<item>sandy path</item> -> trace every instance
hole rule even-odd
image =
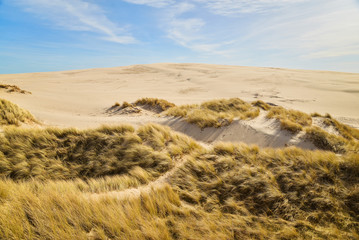
[[[181,166],[183,166],[186,161],[187,160],[181,159],[177,160],[176,160],[174,165],[171,170],[168,171],[164,174],[159,177],[155,180],[145,185],[140,186],[136,188],[130,188],[120,191],[112,191],[101,193],[94,193],[90,194],[86,193],[85,195],[88,199],[93,200],[98,200],[103,198],[107,198],[107,197],[120,199],[129,198],[136,198],[140,197],[141,193],[146,193],[150,192],[153,187],[157,187],[162,184],[168,182],[168,178],[172,176]]]

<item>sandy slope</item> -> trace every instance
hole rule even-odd
[[[329,113],[343,121],[352,125],[359,126],[359,74],[334,72],[297,70],[251,67],[229,66],[201,64],[150,64],[111,68],[42,73],[10,74],[0,75],[0,83],[13,84],[17,85],[21,88],[32,92],[32,94],[7,93],[0,90],[1,97],[16,103],[22,107],[31,111],[35,116],[46,124],[60,126],[73,126],[82,128],[93,127],[103,124],[117,124],[121,122],[140,124],[147,122],[162,122],[167,120],[151,116],[110,116],[104,111],[115,102],[126,101],[130,102],[142,97],[152,97],[163,98],[177,104],[188,103],[196,103],[215,98],[221,98],[238,97],[248,101],[259,99],[286,107],[309,112]]]
[[[260,99],[280,105],[309,112],[330,113],[337,117],[345,117],[349,121],[359,117],[359,74],[333,72],[280,69],[199,64],[151,64],[124,67],[43,73],[13,74],[0,75],[0,83],[15,84],[23,89],[31,91],[32,95],[16,94],[11,94],[1,91],[1,97],[12,101],[29,110],[38,118],[51,125],[84,127],[94,126],[103,123],[114,123],[120,121],[115,117],[109,118],[103,111],[115,102],[126,101],[130,102],[142,97],[151,97],[164,98],[177,104],[186,103],[193,103],[215,98],[222,98],[237,97],[248,100]]]

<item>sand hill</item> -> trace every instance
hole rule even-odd
[[[208,100],[223,98],[240,98],[246,101],[261,100],[279,105],[284,107],[303,111],[307,113],[317,112],[323,114],[328,113],[346,123],[359,126],[359,74],[322,71],[314,71],[250,67],[229,66],[201,64],[152,64],[148,65],[138,65],[123,67],[55,72],[0,75],[0,83],[18,86],[22,89],[32,92],[32,95],[9,93],[0,89],[1,96],[15,103],[28,110],[46,124],[58,126],[73,126],[82,128],[98,126],[102,124],[117,124],[118,122],[143,123],[145,119],[127,119],[119,117],[108,117],[104,111],[115,102],[132,102],[143,97],[152,97],[165,99],[176,104],[198,103]]]

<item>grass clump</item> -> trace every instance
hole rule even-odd
[[[259,100],[252,102],[252,105],[260,108],[266,111],[270,110],[271,108],[272,107],[268,104],[260,100]]]
[[[175,106],[175,104],[174,104],[162,99],[152,98],[142,98],[133,103],[129,103],[126,101],[123,102],[122,105],[120,103],[116,102],[112,107],[107,110],[110,111],[110,112],[124,110],[125,113],[137,113],[141,112],[141,109],[136,106],[139,106],[148,110],[153,111],[157,113],[160,113],[170,108]]]
[[[322,128],[315,126],[305,128],[307,138],[313,142],[320,149],[332,151],[338,153],[345,153],[352,152],[359,153],[359,141],[358,143],[359,135],[359,130],[343,124],[331,117],[331,115],[327,114],[323,116],[317,113],[315,113],[311,116],[319,118],[326,127],[333,127],[337,131],[337,135],[323,130]]]
[[[173,165],[173,157],[186,153],[201,147],[186,137],[170,133],[168,128],[154,125],[149,125],[139,128],[137,133],[131,126],[124,125],[116,127],[104,127],[93,130],[58,129],[54,128],[34,130],[26,129],[8,128],[4,130],[4,136],[0,136],[0,177],[10,178],[15,180],[24,179],[65,179],[99,177],[115,175],[128,174],[137,167],[150,171],[152,177],[157,177],[170,169]],[[180,154],[172,154],[172,150],[168,147],[172,144],[177,145],[181,150]]]
[[[221,215],[218,225],[226,229],[227,224],[231,223],[231,232],[230,239],[340,239],[354,239],[358,236],[359,224],[358,212],[359,206],[354,202],[358,200],[359,166],[358,155],[339,157],[333,153],[320,151],[305,151],[294,147],[283,149],[269,149],[261,150],[256,147],[220,143],[209,152],[187,162],[184,167],[173,176],[170,183],[179,194],[181,200],[206,212],[208,216]]]
[[[125,100],[122,104],[122,105],[118,102],[115,103],[111,108],[111,109],[118,108],[124,109],[130,107],[134,107],[134,106],[126,101]]]
[[[19,87],[15,85],[1,84],[0,85],[0,89],[5,89],[6,91],[10,93],[15,92],[21,93],[24,94],[31,94],[31,92],[24,90],[20,89]]]
[[[224,99],[209,101],[203,103],[199,105],[196,104],[172,107],[165,112],[165,114],[171,116],[184,118],[187,122],[192,123],[197,125],[201,128],[212,127],[220,127],[228,125],[232,122],[234,118],[247,119],[253,119],[259,115],[259,108],[254,107],[250,104],[245,102],[238,98],[234,98],[230,99]]]
[[[19,123],[28,123],[37,122],[33,116],[27,111],[21,108],[17,105],[6,100],[2,99],[0,99],[0,125],[15,125],[17,126],[21,124]]]
[[[166,110],[175,106],[176,105],[166,100],[155,98],[141,98],[143,99],[139,99],[133,104],[136,106],[143,106],[151,108],[153,108],[158,111],[161,112]]]
[[[314,145],[320,149],[330,151],[337,153],[345,153],[352,152],[359,153],[359,142],[353,138],[350,140],[341,136],[338,136],[334,134],[331,134],[316,126],[311,126],[313,127],[309,127],[305,128],[306,136],[310,141],[314,143]]]
[[[283,129],[290,131],[290,132],[295,133],[301,131],[304,127],[311,126],[312,122],[312,120],[311,116],[305,113],[299,111],[293,110],[288,110],[282,107],[276,106],[272,107],[271,107],[267,115],[267,118],[274,118],[280,121],[281,127]]]
[[[353,140],[354,139],[359,140],[359,130],[346,125],[341,123],[333,118],[329,115],[326,115],[324,118],[323,123],[327,126],[332,126],[345,138],[349,140]]]
[[[124,101],[121,107],[124,109],[125,108],[129,107],[133,107],[133,105],[125,101]]]

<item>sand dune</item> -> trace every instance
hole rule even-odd
[[[176,104],[193,103],[198,103],[209,99],[237,97],[247,101],[258,99],[280,105],[284,107],[296,109],[306,112],[318,112],[322,114],[328,112],[334,116],[354,125],[358,123],[359,113],[359,74],[321,71],[314,71],[250,67],[229,66],[202,64],[152,64],[148,65],[138,65],[123,67],[40,73],[10,74],[0,75],[0,82],[4,84],[11,84],[33,93],[29,95],[0,92],[2,97],[11,101],[30,111],[38,118],[47,124],[60,126],[93,127],[103,124],[118,123],[118,117],[109,118],[105,113],[106,108],[116,102],[126,101],[130,102],[142,97],[152,97],[163,98]]]
[[[301,110],[308,113],[313,112],[324,113],[328,112],[345,123],[359,128],[359,74],[319,71],[291,70],[285,69],[198,64],[151,64],[124,67],[57,72],[0,75],[0,83],[16,85],[33,94],[10,93],[6,91],[1,91],[1,96],[15,103],[28,110],[46,125],[65,127],[76,127],[81,128],[96,127],[104,124],[109,125],[128,123],[138,126],[151,122],[167,125],[200,141],[207,143],[219,141],[245,142],[251,144],[256,144],[262,147],[283,147],[289,145],[294,145],[309,149],[315,148],[312,144],[302,139],[300,134],[295,135],[280,129],[279,123],[272,119],[266,119],[263,114],[259,117],[250,121],[235,120],[230,126],[219,128],[210,128],[202,129],[181,119],[162,116],[150,111],[143,111],[139,114],[111,114],[106,110],[116,102],[128,101],[132,102],[142,97],[151,97],[162,98],[178,104],[197,103],[211,99],[237,97],[247,101],[252,101],[258,99],[289,108]]]
[[[248,144],[254,144],[263,147],[275,147],[275,148],[288,146],[292,146],[292,145],[311,150],[317,149],[312,143],[299,136],[300,133],[294,135],[287,131],[280,129],[280,125],[278,121],[274,119],[267,119],[264,112],[260,116],[252,120],[236,120],[228,126],[217,128],[211,127],[202,129],[195,125],[187,123],[185,120],[178,118],[172,119],[162,122],[162,124],[170,126],[174,130],[181,132],[199,141],[211,144],[215,142],[223,141],[226,142],[244,142]]]

